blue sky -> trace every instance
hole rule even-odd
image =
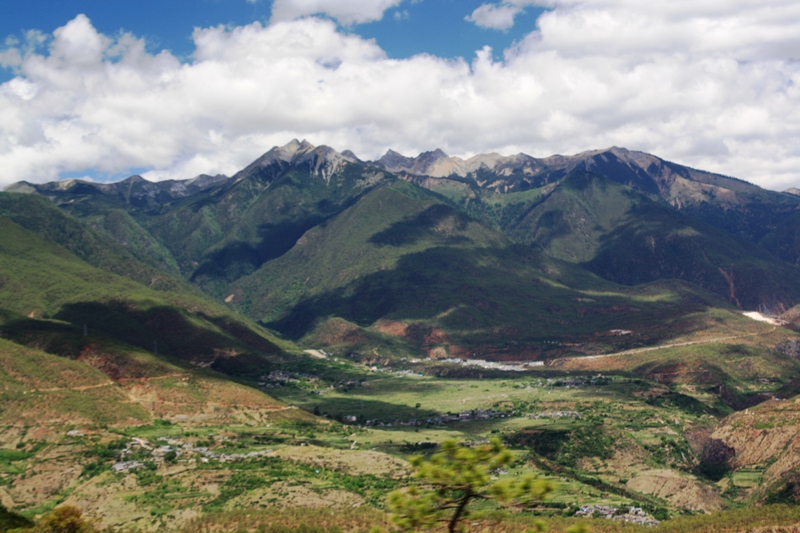
[[[482,152],[525,153],[538,157],[620,146],[778,189],[800,185],[800,5],[794,0],[673,0],[664,3],[633,0],[109,0],[0,0],[0,188],[20,180],[40,182],[76,176],[110,181],[137,172],[149,179],[190,178],[201,173],[234,173],[274,146],[302,138],[373,160],[391,148],[407,155],[437,148],[464,158]]]
[[[24,0],[0,0],[0,38],[13,37],[23,40],[25,31],[36,30],[49,34],[79,14],[85,14],[97,30],[107,35],[114,35],[123,30],[147,39],[150,51],[168,50],[185,61],[189,59],[195,48],[191,38],[194,27],[224,26],[240,26],[256,22],[269,23],[272,3],[264,0],[253,2],[242,0]],[[375,40],[391,58],[404,58],[423,53],[449,58],[462,57],[471,58],[476,51],[488,45],[493,48],[496,58],[502,58],[502,51],[534,29],[537,17],[545,9],[538,6],[526,6],[513,27],[503,31],[479,27],[464,19],[482,4],[482,0],[425,0],[414,3],[407,1],[392,9],[379,21],[342,26],[341,30]],[[0,81],[6,81],[14,75],[10,69],[0,69]]]

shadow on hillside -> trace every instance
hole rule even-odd
[[[554,240],[564,237],[572,233],[573,229],[570,223],[565,216],[563,210],[551,209],[543,213],[537,221],[536,226],[533,232],[533,243],[541,249],[547,249]],[[533,206],[531,212],[535,210],[537,206]]]
[[[705,310],[705,302],[677,303],[639,300],[634,305],[624,294],[600,296],[578,302],[576,298],[583,294],[563,285],[549,282],[548,276],[533,267],[536,255],[527,250],[528,258],[515,247],[502,249],[438,247],[400,257],[394,269],[378,271],[337,289],[302,300],[280,319],[265,325],[296,341],[313,329],[318,321],[336,316],[366,328],[381,318],[410,321],[429,321],[429,325],[444,329],[446,335],[457,333],[456,342],[476,343],[481,342],[512,343],[518,340],[557,336],[575,338],[622,327],[654,330],[659,337],[678,334],[663,326],[688,312]],[[434,344],[448,344],[448,338],[422,340]]]
[[[261,224],[258,228],[259,241],[256,245],[243,241],[231,242],[222,248],[207,255],[191,277],[191,281],[196,282],[205,278],[232,282],[255,271],[263,264],[281,256],[293,248],[304,233],[328,219],[324,217],[313,216],[299,220],[285,220],[278,223],[269,223]]]
[[[379,420],[385,423],[397,420],[405,421],[413,419],[425,419],[436,415],[436,411],[421,409],[415,409],[413,405],[399,404],[377,400],[363,400],[359,398],[329,398],[321,395],[318,400],[309,400],[304,403],[304,408],[311,411],[317,408],[321,414],[327,414],[333,417],[356,416],[364,420]]]
[[[65,305],[54,318],[71,323],[82,332],[84,325],[90,335],[102,335],[154,353],[205,366],[232,376],[259,375],[270,370],[272,365],[260,352],[265,348],[272,348],[267,353],[279,353],[279,349],[254,333],[238,337],[244,327],[232,323],[224,318],[212,318],[201,314],[193,315],[176,308],[165,306],[156,306],[143,310],[138,310],[130,303],[114,301],[110,302],[84,302]],[[252,346],[248,340],[255,341]]]
[[[266,262],[279,258],[293,248],[305,233],[315,227],[325,223],[354,205],[375,186],[354,192],[353,188],[357,180],[346,179],[347,186],[329,188],[321,181],[299,179],[290,173],[276,180],[271,187],[265,201],[253,204],[253,208],[259,207],[264,214],[256,215],[263,221],[257,228],[258,243],[239,240],[229,242],[225,246],[206,255],[191,277],[191,281],[200,283],[219,280],[232,282],[255,271]]]
[[[626,285],[636,285],[662,279],[679,279],[692,283],[716,294],[733,304],[749,309],[762,307],[789,308],[800,300],[800,272],[769,257],[751,245],[740,242],[731,235],[665,207],[651,203],[631,207],[626,222],[601,238],[599,251],[592,260],[583,264],[585,268],[606,279]]]
[[[413,244],[422,239],[429,236],[432,231],[438,233],[445,233],[448,238],[448,242],[452,244],[467,243],[471,240],[464,236],[456,236],[448,233],[466,231],[469,221],[468,217],[460,213],[450,206],[442,204],[434,204],[412,218],[397,222],[385,230],[375,234],[368,241],[379,246],[388,246],[399,247]]]

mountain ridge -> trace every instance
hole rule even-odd
[[[306,234],[348,211],[373,190],[401,180],[430,195],[505,235],[511,241],[582,266],[609,280],[630,285],[677,277],[711,290],[740,307],[759,309],[788,309],[797,303],[800,272],[780,261],[773,253],[791,265],[794,248],[777,245],[782,241],[770,234],[793,235],[800,220],[800,197],[769,191],[741,180],[684,167],[649,154],[615,147],[539,159],[526,155],[479,154],[468,159],[451,158],[439,148],[410,158],[390,149],[379,161],[363,161],[350,152],[295,139],[282,146],[275,146],[231,177],[202,175],[185,182],[150,183],[138,175],[114,184],[93,184],[76,180],[39,185],[19,184],[10,191],[41,193],[69,212],[92,223],[144,259],[172,266],[185,278],[220,300],[231,296],[234,283],[294,249]],[[360,251],[351,249],[349,261],[357,261]],[[729,242],[728,253],[714,243]],[[751,279],[770,278],[763,287]],[[636,264],[636,276],[624,265]],[[646,209],[631,209],[641,203]]]
[[[603,173],[599,169],[609,162],[610,155],[629,168],[628,185],[634,184],[635,174],[647,173],[654,183],[640,183],[638,189],[644,192],[657,192],[673,205],[680,208],[684,199],[674,189],[675,181],[681,178],[711,186],[722,182],[729,190],[753,193],[759,191],[779,195],[778,191],[771,191],[737,178],[705,171],[668,161],[648,153],[615,146],[609,148],[589,150],[572,155],[555,154],[540,159],[527,154],[503,155],[495,152],[481,153],[468,158],[451,157],[439,148],[410,157],[390,149],[376,161],[362,160],[349,150],[338,151],[327,145],[316,146],[305,140],[292,139],[287,145],[273,147],[230,178],[223,175],[213,176],[202,174],[190,179],[153,182],[136,175],[111,183],[100,183],[77,179],[70,179],[37,184],[22,181],[6,186],[4,192],[54,192],[68,190],[74,187],[90,187],[106,194],[121,194],[123,187],[145,184],[145,191],[151,196],[159,192],[168,192],[174,196],[185,196],[229,180],[238,181],[262,169],[278,164],[293,166],[309,165],[315,175],[322,175],[326,180],[346,163],[359,163],[395,174],[432,178],[468,177],[482,170],[488,170],[505,177],[520,174],[532,178],[538,175],[545,185],[555,175],[561,176],[578,169],[585,171]],[[793,197],[798,195],[789,188],[784,195]]]

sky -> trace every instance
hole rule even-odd
[[[617,146],[644,151],[675,162],[736,177],[776,190],[800,186],[800,5],[796,0],[393,0],[39,0],[0,0],[0,188],[21,180],[37,183],[79,176],[106,182],[137,173],[151,180],[191,178],[199,174],[233,174],[265,152],[294,138],[354,151],[361,159],[377,159],[390,148],[409,156],[438,148],[461,158],[484,152],[542,157]]]

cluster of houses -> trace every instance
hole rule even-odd
[[[302,373],[292,373],[279,370],[275,370],[266,375],[260,376],[257,382],[258,386],[265,389],[280,387],[287,384],[294,383],[298,383],[303,379],[314,381],[319,379],[317,375]],[[346,389],[364,386],[364,380],[341,380],[331,387],[337,389]],[[313,392],[320,393],[318,391]]]
[[[121,460],[112,465],[112,472],[125,472],[145,467],[146,465],[136,460],[127,460],[138,450],[147,450],[153,458],[155,463],[163,463],[167,454],[174,453],[175,458],[192,454],[198,455],[201,462],[208,462],[212,460],[223,462],[229,462],[274,455],[272,450],[255,451],[246,453],[222,453],[213,451],[206,447],[196,447],[191,443],[175,439],[159,438],[159,444],[154,446],[145,439],[133,437],[119,454]],[[219,437],[220,441],[225,439]]]
[[[619,512],[622,510],[615,507],[600,505],[587,505],[580,508],[575,514],[575,516],[588,517],[599,517],[619,521],[623,521],[648,526],[657,526],[659,522],[647,514],[642,508],[630,506],[626,512]]]
[[[280,370],[276,370],[267,375],[262,375],[257,382],[258,386],[264,388],[272,388],[279,387],[285,384],[298,382],[302,379],[316,380],[320,377],[310,374],[285,372]]]
[[[583,377],[566,377],[557,379],[549,378],[546,383],[550,386],[568,388],[581,388],[585,387],[589,384],[593,384],[595,380]]]

